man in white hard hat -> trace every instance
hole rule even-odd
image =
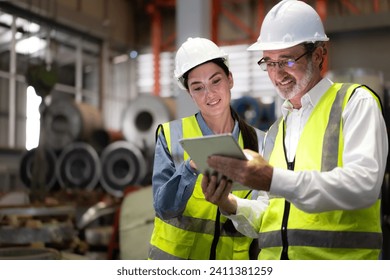
[[[251,258],[253,239],[238,232],[227,218],[221,215],[217,206],[205,200],[200,184],[202,175],[192,160],[179,144],[179,139],[226,133],[231,133],[241,147],[261,151],[265,133],[247,124],[230,106],[232,88],[234,83],[232,74],[229,70],[228,55],[213,42],[205,38],[189,38],[178,50],[176,54],[174,75],[181,89],[186,91],[199,109],[196,114],[162,124],[158,129],[154,161],[152,182],[153,188],[153,204],[156,214],[148,259],[158,260],[208,259],[229,260],[247,260]],[[251,199],[251,190],[233,191],[236,197]]]
[[[319,16],[311,6],[301,1],[285,0],[273,7],[265,17],[258,40],[248,48],[252,51],[262,51],[262,56],[258,63],[261,69],[267,72],[279,95],[285,100],[282,106],[282,116],[267,132],[264,155],[245,150],[254,157],[247,161],[212,155],[208,161],[209,165],[230,179],[217,182],[216,176],[204,177],[202,186],[206,199],[218,205],[225,215],[229,217],[238,230],[244,234],[259,239],[260,253],[258,259],[379,259],[382,246],[382,237],[380,215],[380,198],[388,151],[388,139],[379,99],[366,85],[334,83],[321,75],[322,66],[327,53],[326,44],[328,40]],[[244,201],[229,193],[232,184],[230,180],[237,181],[259,191],[257,201]]]

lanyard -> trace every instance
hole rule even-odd
[[[295,164],[295,156],[294,154],[294,158],[292,162],[289,162],[287,156],[287,152],[285,143],[286,133],[286,123],[284,119],[282,120],[283,124],[283,147],[285,159],[287,166],[289,170],[294,170]]]
[[[285,204],[282,222],[281,230],[282,244],[283,248],[282,246],[281,260],[288,260],[288,247],[289,247],[288,243],[287,228],[289,216],[290,208],[290,204],[291,203],[286,200],[285,199]],[[284,119],[283,120],[283,146],[285,158],[286,163],[289,170],[294,170],[295,162],[295,157],[294,155],[294,160],[291,162],[288,161],[287,156],[285,141],[286,129],[286,123]]]

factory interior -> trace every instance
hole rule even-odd
[[[231,70],[235,81],[232,91],[232,107],[253,126],[266,131],[280,114],[281,101],[267,75],[257,64],[261,54],[247,51],[248,46],[257,40],[263,17],[279,0],[13,0],[0,2],[0,259],[59,259],[116,260],[147,259],[150,238],[155,214],[152,203],[152,180],[155,134],[158,124],[196,113],[196,107],[186,92],[179,88],[173,76],[175,51],[189,37],[205,37],[212,40],[229,54]],[[390,0],[306,0],[320,15],[330,40],[328,58],[323,70],[333,81],[354,82],[369,85],[381,98],[385,120],[389,125],[390,55]],[[382,189],[383,259],[390,259],[390,204],[389,171],[387,167]]]

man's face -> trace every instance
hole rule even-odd
[[[267,66],[267,72],[279,95],[284,99],[292,100],[299,99],[309,90],[314,86],[317,81],[314,84],[314,78],[312,58],[313,52],[306,52],[305,48],[301,45],[299,45],[287,49],[267,51],[262,52],[264,56],[263,59]]]

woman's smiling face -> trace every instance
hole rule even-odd
[[[212,62],[208,62],[197,67],[191,70],[188,75],[188,90],[192,98],[202,113],[202,115],[215,115],[223,113],[230,105],[231,97],[231,93],[230,91],[233,86],[233,79],[230,72],[228,77],[221,67]]]

